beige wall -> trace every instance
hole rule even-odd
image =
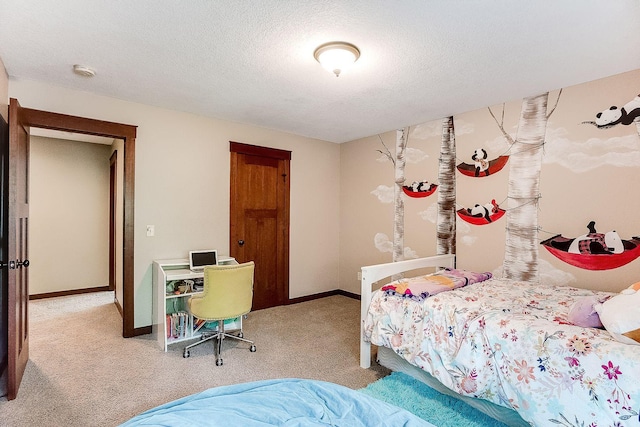
[[[548,120],[540,179],[539,238],[543,240],[558,234],[574,237],[587,233],[586,223],[595,219],[599,233],[615,229],[624,240],[640,234],[640,222],[636,219],[640,208],[640,191],[637,186],[640,169],[640,129],[634,125],[600,129],[582,122],[594,120],[596,113],[616,104],[619,108],[640,93],[640,69],[593,82],[562,89],[557,108]],[[384,245],[375,245],[374,238],[379,232],[393,238],[393,204],[380,202],[373,192],[381,185],[391,189],[394,181],[393,166],[376,151],[385,149],[376,135],[341,145],[341,260],[340,277],[343,290],[360,293],[356,276],[360,266],[392,261]],[[475,270],[501,272],[505,243],[505,218],[491,224],[476,226],[457,220],[457,250],[459,267]],[[640,279],[640,259],[614,270],[590,271],[571,266],[555,258],[544,247],[538,246],[541,279],[547,282],[568,283],[578,287],[618,291]],[[488,109],[454,115],[457,157],[456,163],[472,163],[471,156],[475,149],[483,147],[489,152],[489,159],[508,153],[510,149]],[[427,179],[432,182],[437,181],[438,161],[442,129],[441,119],[411,127],[405,172],[407,181]],[[424,199],[405,198],[405,245],[418,257],[434,255],[436,250],[435,220],[437,198],[436,194]],[[510,208],[506,199],[509,176],[509,163],[502,171],[485,178],[470,178],[456,172],[457,209],[487,203],[493,198],[504,207]],[[504,128],[515,139],[522,99],[505,103]],[[395,130],[381,135],[388,148],[395,154]],[[554,106],[559,94],[558,90],[549,93],[549,111]],[[502,120],[502,104],[491,107],[498,121]],[[512,150],[521,149],[522,145],[515,145]]]
[[[108,286],[109,282],[108,262],[109,256],[109,166],[110,146],[73,141],[32,136],[30,140],[30,216],[29,253],[31,264],[29,270],[29,291],[31,295],[95,287]]]
[[[341,144],[341,179],[340,196],[341,212],[340,225],[341,247],[340,282],[343,290],[360,294],[360,289],[357,274],[361,266],[391,261],[391,253],[375,250],[374,238],[377,233],[384,233],[391,238],[393,234],[393,220],[394,212],[392,203],[380,203],[372,193],[378,185],[392,185],[394,178],[394,170],[390,163],[375,161],[382,156],[375,150],[384,149],[378,137],[371,137]],[[393,149],[395,142],[395,131],[380,135],[388,146]]]
[[[335,289],[339,286],[339,191],[340,147],[335,144],[285,133],[158,108],[29,81],[10,79],[8,92],[25,107],[122,123],[137,125],[136,153],[134,281],[135,291],[135,327],[150,326],[152,314],[151,263],[155,259],[185,257],[191,248],[215,247],[222,254],[228,254],[229,247],[229,140],[292,151],[291,172],[290,297],[294,298]],[[147,224],[155,225],[155,237],[146,237],[145,228]]]
[[[8,76],[1,58],[0,59],[0,116],[4,117],[5,121],[8,121],[8,104],[9,100],[8,93]]]

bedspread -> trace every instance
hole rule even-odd
[[[291,378],[259,381],[212,388],[197,394],[191,395],[149,410],[124,423],[120,427],[161,426],[198,426],[221,427],[234,426],[251,427],[280,426],[324,426],[365,427],[369,426],[392,427],[400,426],[409,427],[435,427],[434,425],[401,408],[340,385],[321,381]]]
[[[365,339],[376,345],[389,347],[411,363],[428,372],[450,389],[460,394],[485,399],[517,411],[523,419],[537,426],[559,425],[577,427],[640,426],[640,352],[638,347],[616,342],[606,330],[577,327],[567,322],[568,309],[577,298],[594,294],[603,296],[611,294],[569,287],[537,285],[494,278],[486,281],[433,296],[419,302],[380,292],[374,293],[364,327]]]

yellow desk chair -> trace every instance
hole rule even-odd
[[[223,359],[221,358],[222,342],[224,338],[230,338],[250,343],[250,352],[256,352],[254,342],[243,338],[242,328],[237,335],[227,334],[224,329],[224,320],[231,319],[246,315],[251,310],[253,297],[254,261],[236,265],[205,266],[204,271],[204,290],[202,294],[192,296],[188,301],[189,312],[197,319],[201,319],[205,322],[218,321],[217,331],[212,331],[210,335],[204,332],[200,341],[186,346],[183,351],[183,357],[189,357],[191,348],[213,339],[217,339],[216,363],[217,367],[223,364]]]

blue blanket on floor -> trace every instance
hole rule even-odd
[[[277,379],[214,388],[168,403],[147,411],[122,424],[122,426],[241,426],[245,427],[273,425],[280,426],[374,426],[436,427],[419,418],[408,411],[340,385],[321,381],[298,379]]]

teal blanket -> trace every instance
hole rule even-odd
[[[405,410],[346,387],[327,382],[299,379],[277,379],[214,388],[168,403],[147,411],[122,424],[122,426],[239,426],[245,427],[260,426],[375,426],[436,427]]]

